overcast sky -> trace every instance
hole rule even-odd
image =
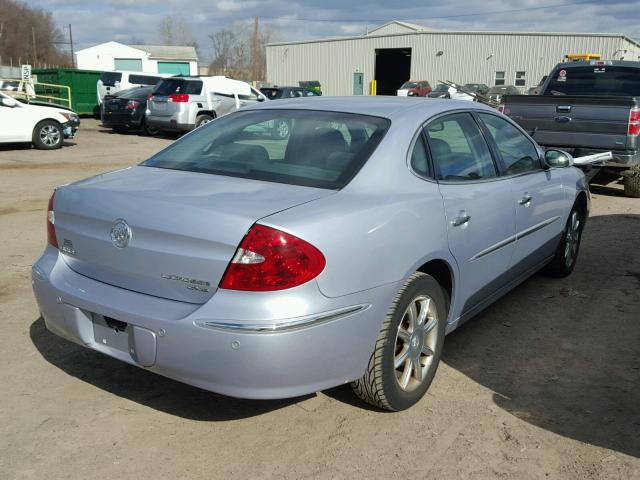
[[[579,2],[568,0],[464,0],[441,2],[437,5],[427,1],[404,0],[400,2],[386,0],[215,0],[211,1],[187,0],[115,0],[107,1],[79,0],[26,0],[31,5],[50,10],[60,27],[71,23],[76,50],[110,40],[126,43],[158,43],[158,24],[164,16],[181,17],[190,26],[194,40],[199,43],[202,60],[207,61],[211,54],[209,34],[240,21],[249,21],[256,15],[276,32],[278,40],[297,40],[362,34],[368,29],[394,19],[409,21],[444,30],[537,31],[572,32],[604,32],[621,33],[640,39],[640,10],[638,0],[606,0]]]

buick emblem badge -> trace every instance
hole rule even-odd
[[[111,234],[110,234],[112,242],[117,248],[123,248],[127,247],[132,237],[132,233],[131,229],[127,223],[124,219],[118,219],[114,221],[111,230]]]

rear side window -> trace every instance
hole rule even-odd
[[[267,110],[240,111],[222,117],[184,137],[142,164],[146,166],[189,171],[329,189],[339,189],[346,185],[361,168],[375,149],[389,128],[390,120],[378,117],[334,112],[299,110]]]
[[[122,73],[118,72],[103,72],[100,77],[100,79],[102,82],[104,86],[111,86],[111,87],[115,86],[115,82],[120,82],[122,78]]]
[[[153,93],[159,95],[170,95],[175,93],[192,94],[197,95],[201,93],[202,89],[202,81],[196,80],[172,79],[162,79],[155,87]]]
[[[439,179],[453,181],[473,181],[496,177],[496,169],[490,151],[478,126],[470,114],[462,113],[442,117],[430,123],[426,128],[430,150]]]
[[[486,127],[495,142],[505,167],[507,175],[511,175],[540,170],[541,166],[537,149],[531,141],[518,129],[507,121],[494,115],[480,113],[479,115]]]
[[[430,176],[427,151],[424,142],[423,136],[419,135],[415,143],[412,151],[411,160],[411,165],[413,170],[420,175],[427,177]]]
[[[604,65],[591,65],[580,67],[558,68],[552,75],[551,79],[546,88],[544,94],[578,96],[640,96],[640,68],[619,67]]]
[[[155,85],[160,81],[161,77],[142,75],[131,74],[129,77],[129,83],[133,84],[142,85],[146,85],[151,86]]]

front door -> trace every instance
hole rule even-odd
[[[516,210],[516,244],[512,265],[515,275],[527,274],[553,255],[564,227],[564,220],[566,205],[562,183],[558,178],[561,172],[555,169],[543,170],[540,158],[540,153],[534,144],[519,128],[497,115],[481,113],[479,116],[486,127],[490,137],[494,140],[505,173],[512,185],[513,196],[511,201]]]
[[[359,96],[363,95],[363,73],[357,72],[353,74],[353,95]]]
[[[425,127],[436,176],[444,203],[447,224],[449,248],[459,267],[459,290],[465,299],[464,306],[458,314],[464,314],[487,300],[489,296],[510,281],[509,269],[514,251],[516,221],[510,181],[500,177],[488,146],[477,123],[469,113],[457,113],[437,118]]]

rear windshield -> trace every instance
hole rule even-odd
[[[170,95],[176,93],[192,94],[197,95],[201,93],[202,87],[202,81],[198,80],[170,79],[164,79],[155,86],[153,92],[154,94],[163,95]]]
[[[344,113],[306,110],[286,110],[267,109],[251,111],[241,111],[221,117],[180,140],[143,163],[143,166],[189,171],[320,188],[337,189],[344,187],[362,167],[379,143],[390,126],[390,120],[377,117]]]
[[[260,90],[267,98],[272,99],[276,99],[281,98],[283,93],[282,90],[275,88],[264,88]]]
[[[129,74],[129,83],[133,84],[142,85],[154,86],[160,81],[162,77],[148,76],[150,75]]]
[[[104,86],[115,86],[115,82],[120,82],[122,77],[122,73],[118,72],[103,72],[100,77],[100,79],[102,82]]]
[[[152,87],[135,87],[119,92],[117,96],[121,98],[129,99],[138,98],[146,98],[152,91]]]
[[[553,73],[544,93],[546,95],[594,96],[640,96],[640,69],[616,66],[597,65],[579,67],[559,68]]]

